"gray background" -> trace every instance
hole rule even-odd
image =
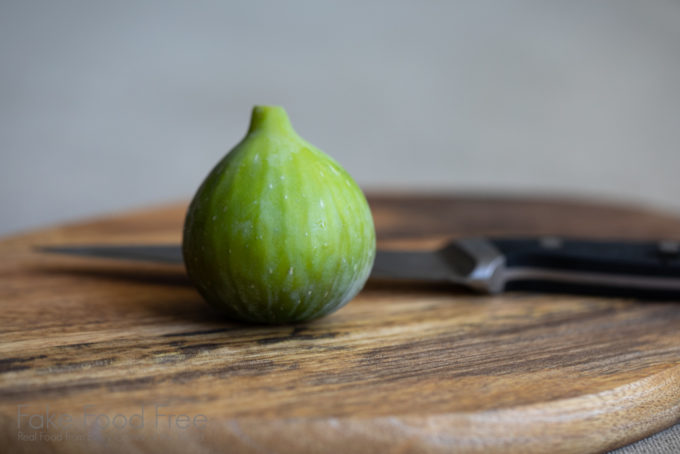
[[[300,134],[339,160],[364,188],[566,194],[641,203],[680,212],[680,1],[455,2],[417,1],[272,2],[2,1],[0,6],[0,234],[158,202],[188,199],[212,165],[243,136],[253,104],[279,104],[285,106]],[[676,452],[680,447],[680,425],[620,452]]]
[[[253,104],[283,104],[299,133],[341,162],[363,187],[420,190],[492,191],[569,194],[644,203],[680,211],[680,89],[680,1],[449,2],[345,1],[274,2],[2,1],[0,5],[0,234],[86,216],[161,202],[188,199],[212,165],[243,136]]]

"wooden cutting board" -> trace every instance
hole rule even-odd
[[[295,326],[259,327],[227,322],[211,311],[189,284],[181,266],[106,261],[41,254],[32,249],[37,245],[158,243],[179,242],[185,204],[103,218],[7,238],[0,245],[0,443],[7,452],[202,452],[206,450],[255,453],[600,452],[624,445],[670,426],[680,418],[680,304],[577,296],[510,293],[499,296],[475,295],[453,286],[370,281],[360,295],[346,307],[323,319]],[[381,247],[435,247],[454,237],[472,235],[574,235],[599,237],[680,239],[680,218],[628,207],[565,200],[471,197],[370,196]]]

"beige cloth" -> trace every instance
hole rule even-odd
[[[634,443],[610,452],[609,454],[676,454],[680,453],[680,423],[656,434]]]

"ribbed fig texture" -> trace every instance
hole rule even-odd
[[[184,225],[183,248],[184,259],[190,279],[208,302],[234,319],[258,323],[284,323],[310,320],[335,311],[356,296],[367,280],[375,257],[375,232],[370,209],[358,185],[336,161],[298,136],[293,129],[283,107],[256,106],[253,111],[247,136],[219,162],[200,186],[189,207]]]

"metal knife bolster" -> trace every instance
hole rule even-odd
[[[469,238],[456,241],[439,251],[440,255],[459,277],[455,276],[451,279],[480,291],[494,293],[509,289],[572,290],[577,287],[605,290],[629,290],[633,292],[680,292],[680,245],[676,242],[646,242],[582,240],[545,237],[541,238]],[[462,255],[468,255],[468,261],[462,260]],[[460,263],[468,264],[462,269]]]
[[[484,293],[499,293],[504,290],[506,282],[506,259],[502,252],[489,240],[485,238],[464,238],[451,243],[437,253],[455,273],[450,280]]]

